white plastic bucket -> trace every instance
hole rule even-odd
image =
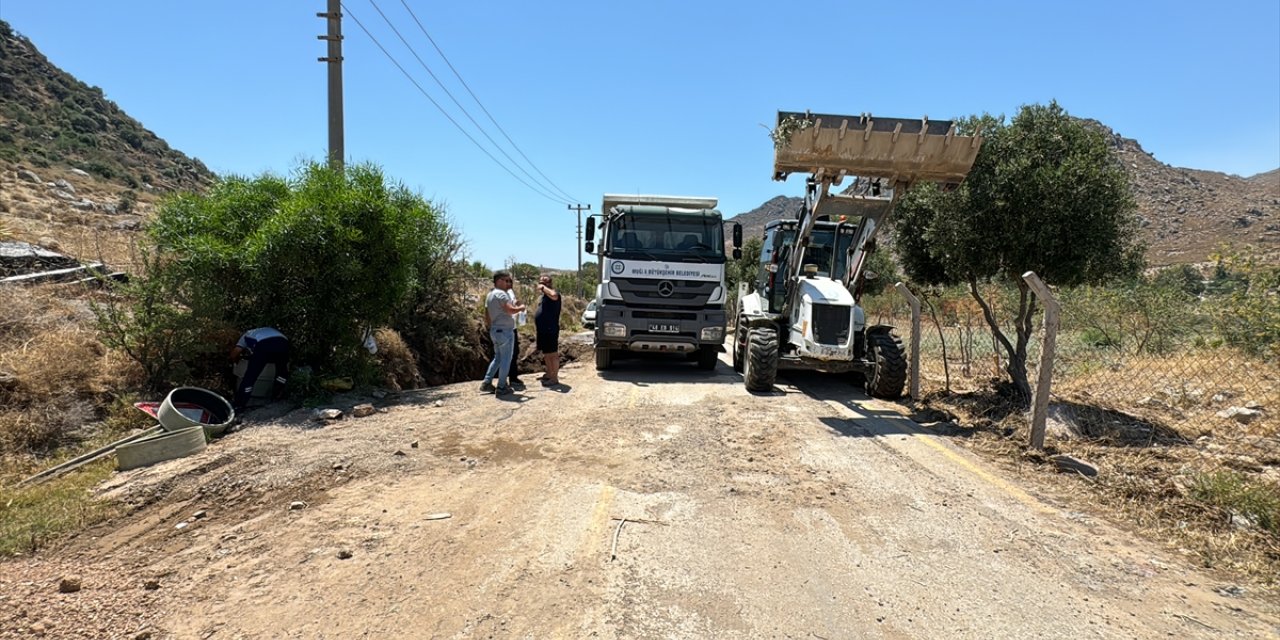
[[[230,425],[235,416],[233,407],[225,398],[211,391],[195,387],[180,387],[171,391],[161,404],[157,412],[157,418],[164,429],[170,432],[197,426],[202,427],[210,438],[222,435]]]

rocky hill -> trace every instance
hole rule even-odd
[[[770,221],[785,218],[792,218],[797,216],[803,204],[803,197],[791,197],[779,195],[767,201],[755,209],[730,218],[730,221],[740,223],[743,228],[743,240],[762,237],[764,226]]]
[[[1115,155],[1128,173],[1137,204],[1143,236],[1148,245],[1148,261],[1154,265],[1203,262],[1220,244],[1253,245],[1274,261],[1280,261],[1280,169],[1245,178],[1216,172],[1174,167],[1158,161],[1135,140],[1121,136],[1097,121],[1085,120],[1087,124],[1103,131]],[[744,226],[744,238],[759,237],[767,221],[786,216],[794,216],[803,202],[800,197],[777,196],[754,209],[731,218]]]
[[[1255,245],[1264,253],[1274,256],[1280,252],[1280,169],[1245,178],[1222,173],[1169,166],[1157,160],[1135,140],[1123,137],[1097,121],[1087,121],[1107,134],[1112,150],[1126,167],[1137,202],[1144,238],[1149,244],[1148,259],[1154,264],[1174,264],[1203,261],[1222,243]]]
[[[200,162],[172,148],[106,98],[101,88],[88,86],[52,64],[31,41],[0,20],[0,235],[51,245],[86,258],[115,253],[122,238],[111,236],[136,230],[151,204],[167,192],[202,189],[214,179],[213,174]]]

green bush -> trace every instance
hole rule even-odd
[[[137,202],[137,196],[136,192],[130,189],[120,193],[117,203],[117,211],[120,213],[129,213],[133,211]]]
[[[98,175],[108,180],[112,179],[116,176],[116,172],[115,168],[103,162],[97,161],[92,161],[87,164],[85,170]]]
[[[364,164],[340,171],[315,163],[302,166],[290,180],[273,175],[221,179],[205,195],[182,194],[162,202],[149,229],[158,253],[131,293],[132,313],[105,316],[116,328],[114,341],[146,368],[152,382],[181,373],[179,365],[209,360],[209,355],[230,347],[229,337],[254,326],[275,326],[290,338],[297,364],[313,366],[318,374],[337,373],[368,379],[373,373],[369,354],[360,345],[366,328],[388,325],[422,290],[424,265],[432,261],[450,230],[439,209],[399,184],[388,184],[379,168]],[[155,332],[152,325],[161,324],[160,332],[179,336],[170,350],[159,348],[128,350],[127,345]]]
[[[1208,287],[1212,294],[1207,301],[1213,317],[1215,331],[1225,343],[1251,354],[1280,357],[1280,265],[1266,264],[1251,250],[1229,250],[1216,256],[1215,276]]]
[[[190,363],[209,353],[214,346],[201,343],[205,327],[209,319],[191,315],[190,309],[174,304],[175,293],[182,287],[182,273],[158,253],[144,251],[140,257],[142,271],[114,290],[117,295],[107,298],[105,302],[92,304],[103,343],[122,352],[142,367],[146,389],[156,391],[188,381],[191,377]]]
[[[1080,338],[1087,346],[1108,348],[1128,354],[1167,354],[1186,344],[1187,338],[1203,328],[1198,299],[1187,290],[1195,288],[1181,276],[1181,270],[1174,270],[1175,277],[1161,277],[1165,271],[1153,277],[1142,277],[1123,283],[1107,286],[1083,286],[1062,292],[1061,297],[1067,326],[1080,330]]]

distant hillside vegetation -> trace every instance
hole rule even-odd
[[[148,184],[163,190],[199,189],[214,176],[202,163],[170,148],[168,144],[125,113],[113,102],[105,98],[102,89],[86,85],[49,62],[27,38],[13,31],[8,23],[0,21],[0,160],[29,164],[36,169],[63,166],[77,168],[108,180],[118,181],[131,188],[142,188]]]
[[[202,190],[216,178],[202,163],[174,149],[105,97],[102,89],[86,85],[50,62],[29,39],[13,30],[8,23],[0,20],[0,235],[42,244],[84,258],[116,258],[126,251],[131,234],[142,227],[149,209],[164,193]]]

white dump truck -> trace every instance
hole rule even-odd
[[[597,370],[610,369],[615,355],[625,352],[688,354],[703,369],[713,369],[724,344],[726,322],[726,244],[724,238],[724,222],[715,198],[677,196],[605,194],[600,214],[588,217],[584,249],[599,257],[600,283],[597,289],[594,345]],[[740,257],[741,227],[734,223],[732,257]]]

